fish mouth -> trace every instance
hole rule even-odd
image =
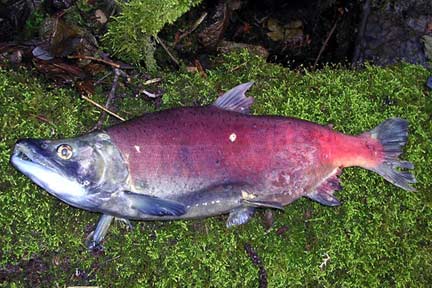
[[[15,148],[10,159],[11,164],[19,171],[28,177],[39,186],[47,190],[49,181],[54,178],[63,178],[67,177],[64,173],[60,164],[52,160],[41,147],[41,140],[26,139],[25,140],[21,140],[16,143]]]
[[[80,200],[86,193],[86,189],[72,177],[68,177],[66,168],[62,164],[57,162],[56,159],[52,159],[52,153],[51,149],[47,149],[48,146],[41,140],[26,139],[18,141],[10,160],[12,165],[19,171],[29,178],[36,184],[54,196],[71,205],[79,207]]]
[[[51,172],[61,176],[65,176],[60,168],[57,163],[48,158],[43,156],[42,150],[38,144],[37,140],[29,139],[21,140],[16,143],[13,153],[10,160],[12,165],[27,176],[33,179],[32,175],[28,175],[28,173],[25,173],[29,167],[35,167],[39,166],[40,169],[50,170]]]

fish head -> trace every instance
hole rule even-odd
[[[112,144],[109,136],[101,131],[75,138],[56,140],[24,139],[17,142],[11,157],[11,162],[14,167],[28,177],[39,186],[57,198],[75,207],[92,210],[98,206],[101,193],[112,193],[119,190],[126,184],[128,176],[127,166],[117,148]]]

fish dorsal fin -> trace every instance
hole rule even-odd
[[[342,189],[338,176],[341,172],[341,169],[337,168],[321,182],[321,184],[316,187],[315,191],[305,196],[324,205],[329,206],[338,206],[342,203],[333,195],[334,192]]]
[[[234,87],[222,95],[214,102],[213,106],[217,107],[221,109],[248,114],[250,109],[250,108],[254,101],[254,97],[246,97],[245,93],[255,82],[247,82]]]

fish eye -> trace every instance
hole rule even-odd
[[[73,154],[73,150],[71,146],[67,144],[63,144],[57,147],[57,155],[62,159],[67,160],[71,158]]]

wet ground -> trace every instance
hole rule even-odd
[[[328,63],[361,63],[369,61],[379,65],[385,65],[395,63],[401,60],[411,63],[426,65],[432,54],[432,2],[424,1],[322,1],[318,0],[300,1],[291,1],[272,0],[268,1],[206,1],[186,14],[173,25],[166,28],[162,33],[166,38],[175,38],[175,28],[192,26],[199,22],[195,31],[179,41],[174,40],[176,50],[179,55],[191,61],[198,59],[202,60],[216,52],[226,52],[240,47],[248,49],[267,58],[271,62],[293,67],[300,65],[313,66]],[[205,12],[207,16],[203,21],[198,22]],[[183,34],[179,29],[176,36]]]

